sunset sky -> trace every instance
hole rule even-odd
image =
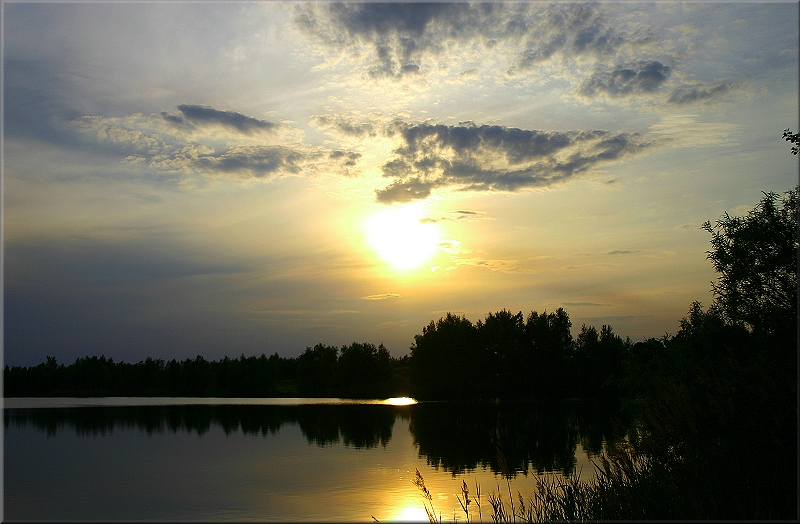
[[[423,326],[451,311],[475,322],[498,310],[551,312],[563,306],[574,326],[611,324],[617,334],[635,341],[675,332],[693,300],[710,303],[713,268],[706,258],[710,236],[700,224],[751,209],[766,191],[785,192],[798,182],[798,162],[781,136],[784,128],[798,129],[798,3],[413,4],[311,3],[3,3],[3,78],[4,360],[8,365],[33,365],[52,355],[65,364],[85,355],[105,355],[117,361],[272,354],[294,357],[313,344],[384,343],[394,356],[405,355]]]

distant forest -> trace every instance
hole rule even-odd
[[[532,397],[586,397],[619,395],[626,387],[626,370],[641,365],[642,356],[654,350],[651,343],[632,344],[616,335],[608,325],[599,329],[583,326],[576,340],[571,337],[569,315],[562,308],[553,313],[531,313],[526,320],[521,312],[499,311],[474,324],[464,317],[449,314],[425,327],[416,338],[409,357],[393,358],[383,345],[356,342],[339,348],[322,344],[307,348],[300,357],[286,358],[275,354],[209,361],[200,356],[182,361],[147,358],[137,363],[118,362],[104,356],[86,356],[66,365],[51,357],[35,367],[5,367],[5,396],[178,396],[201,397],[270,397],[281,396],[371,398],[398,396],[441,399]]]

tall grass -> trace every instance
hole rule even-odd
[[[512,495],[511,479],[507,469],[503,470],[502,453],[498,452],[498,461],[501,465],[501,473],[506,480],[506,490],[499,488],[487,497],[491,512],[490,516],[493,523],[522,523],[555,521],[721,519],[787,518],[787,514],[775,514],[773,509],[762,507],[745,498],[736,490],[728,489],[732,483],[753,484],[753,478],[720,478],[729,472],[700,471],[674,451],[668,449],[656,456],[642,451],[642,438],[634,432],[627,440],[607,449],[595,464],[596,471],[593,479],[588,481],[581,480],[579,471],[565,477],[553,473],[537,474],[535,491],[525,496],[518,490]],[[462,480],[461,495],[457,497],[467,523],[476,521],[471,505],[476,499],[471,499],[466,481]],[[417,471],[415,482],[426,499],[426,512],[431,523],[442,523],[441,513],[434,512],[429,492],[425,489],[423,476]],[[476,484],[477,505],[480,509],[480,487]],[[483,516],[479,510],[477,522],[483,522]]]

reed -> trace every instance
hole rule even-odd
[[[752,513],[731,495],[720,497],[714,488],[702,485],[691,466],[678,457],[667,461],[640,452],[634,438],[606,450],[595,465],[595,477],[587,481],[581,480],[579,471],[565,477],[552,473],[536,475],[536,489],[527,497],[517,490],[513,497],[510,476],[506,476],[507,484],[505,491],[499,487],[487,497],[491,511],[491,520],[495,523],[523,523],[561,521],[636,520],[716,518],[722,515],[730,515],[730,508],[744,516]],[[474,522],[474,512],[470,506],[475,500],[470,498],[466,480],[461,481],[461,495],[456,495],[467,522]],[[416,485],[421,489],[426,500],[426,511],[432,523],[442,523],[441,515],[434,513],[430,495],[425,489],[423,476],[417,471]],[[709,485],[715,482],[715,476],[707,475],[703,477]],[[766,518],[763,514],[756,514],[755,518]],[[480,487],[476,484],[476,493],[480,495]],[[479,522],[483,522],[482,514],[479,510]]]

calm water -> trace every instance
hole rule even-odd
[[[501,449],[513,474],[511,489],[532,494],[535,472],[553,471],[566,475],[576,470],[589,479],[594,471],[591,461],[620,430],[613,431],[616,413],[604,406],[575,403],[422,403],[398,407],[375,401],[342,403],[332,399],[4,399],[4,520],[146,520],[363,521],[426,520],[422,496],[411,482],[418,468],[444,520],[464,519],[456,498],[464,478],[473,492],[477,481],[483,493],[483,521],[492,522],[486,495],[500,486],[507,490],[497,460],[497,448]]]

